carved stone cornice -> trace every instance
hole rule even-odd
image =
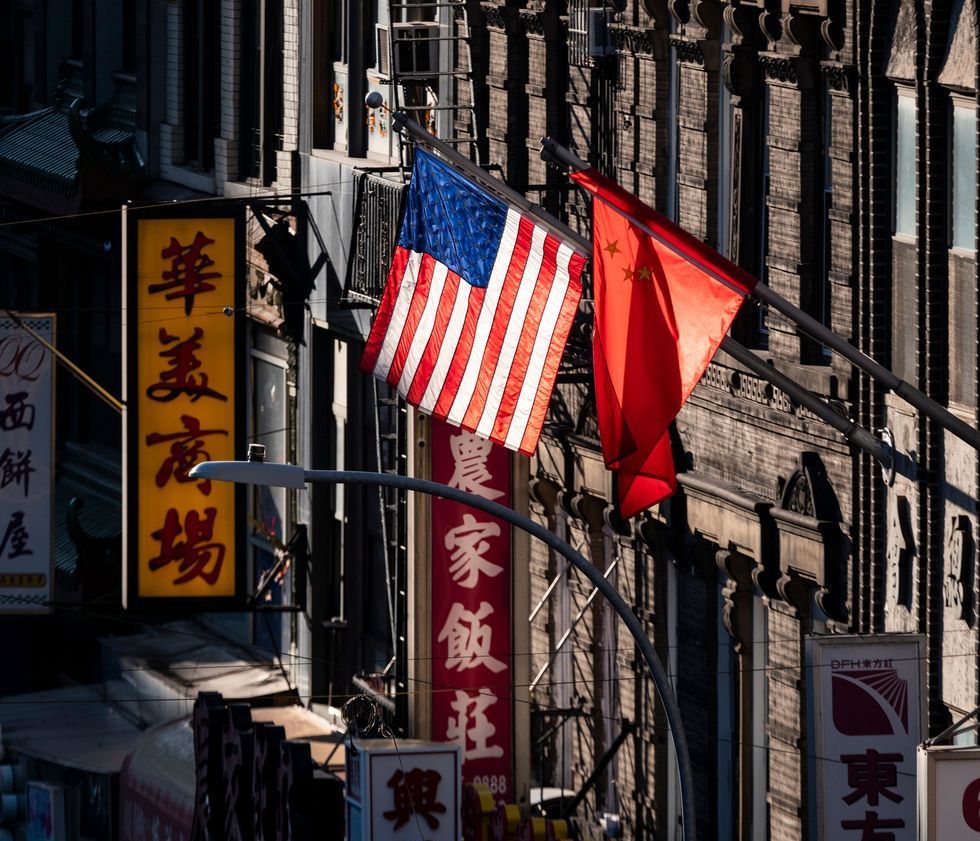
[[[752,641],[752,616],[753,582],[752,571],[756,564],[750,559],[736,552],[720,549],[715,556],[716,565],[724,577],[724,581],[721,592],[723,598],[722,613],[723,624],[736,642],[736,650],[741,652],[741,648]]]
[[[643,28],[638,28],[621,25],[610,25],[608,31],[616,47],[617,51],[637,55],[652,55],[654,51],[654,40],[650,30]]]
[[[678,61],[684,64],[699,66],[704,66],[705,62],[705,58],[701,45],[698,41],[694,41],[678,36],[671,36],[670,41],[671,46],[675,49]]]
[[[504,7],[483,3],[481,8],[486,26],[493,29],[506,30],[506,20]]]
[[[768,81],[794,86],[799,85],[799,78],[797,64],[794,58],[773,54],[763,54],[758,58],[765,77]]]
[[[820,69],[827,89],[848,94],[854,92],[854,87],[856,72],[855,67],[837,62],[821,62]]]
[[[518,14],[518,19],[524,34],[543,37],[545,34],[545,15],[543,12],[529,9],[521,9]]]

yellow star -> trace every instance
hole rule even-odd
[[[637,273],[639,280],[648,280],[652,274],[651,269],[647,266],[643,266]]]
[[[620,250],[618,247],[618,240],[616,241],[611,241],[603,250],[607,251],[611,257],[620,252]]]
[[[624,267],[623,270],[624,275],[623,280],[624,282],[634,280],[634,270],[628,267]]]

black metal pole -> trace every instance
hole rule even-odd
[[[757,283],[752,293],[754,297],[783,314],[806,334],[829,347],[853,364],[868,374],[876,381],[934,420],[944,428],[975,448],[980,450],[980,431],[955,416],[944,407],[861,351],[826,326],[779,295],[765,284]],[[549,138],[542,139],[541,158],[562,164],[570,170],[581,171],[589,168],[589,164],[564,147]]]
[[[537,538],[564,557],[589,580],[607,600],[628,628],[650,671],[666,714],[677,758],[682,804],[684,840],[691,841],[697,840],[692,768],[682,719],[669,679],[652,644],[635,614],[613,585],[581,554],[543,526],[507,507],[477,495],[446,485],[413,477],[361,471],[305,470],[296,465],[272,464],[258,460],[247,462],[202,462],[192,468],[190,477],[264,485],[300,488],[307,483],[316,482],[329,484],[382,486],[422,493],[454,501],[497,517]]]

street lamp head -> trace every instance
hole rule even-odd
[[[199,463],[192,468],[189,475],[195,479],[206,479],[267,486],[301,489],[306,485],[305,470],[298,465],[265,463],[257,461],[214,461]]]

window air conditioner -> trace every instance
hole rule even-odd
[[[606,8],[588,8],[587,13],[588,54],[592,57],[607,56],[615,53],[615,47],[609,33],[608,26],[614,10]]]
[[[395,77],[415,77],[436,76],[439,70],[439,48],[440,27],[432,21],[394,22],[391,27],[392,53]]]

